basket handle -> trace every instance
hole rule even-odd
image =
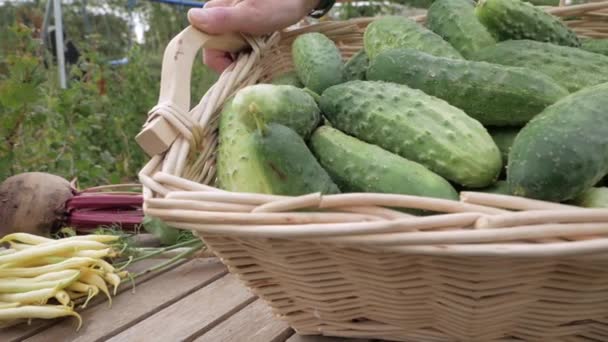
[[[151,157],[166,151],[175,140],[180,132],[188,136],[193,123],[188,113],[190,109],[190,88],[192,67],[194,59],[200,48],[216,49],[236,53],[250,46],[241,35],[235,34],[211,35],[202,32],[192,26],[188,26],[171,40],[165,50],[162,65],[161,83],[158,104],[148,112],[148,117],[142,129],[135,138],[140,147]]]

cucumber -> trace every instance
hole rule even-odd
[[[498,43],[493,46],[484,48],[476,53],[472,58],[473,60],[484,61],[509,66],[524,67],[544,73],[552,78],[570,92],[575,92],[586,87],[608,82],[608,57],[576,48],[529,40],[512,40]]]
[[[502,159],[505,166],[508,164],[508,156],[512,145],[517,135],[521,129],[521,127],[512,127],[494,128],[495,127],[488,129],[495,143],[501,152]]]
[[[255,174],[248,177],[251,182],[261,181],[267,184],[270,193],[280,195],[295,196],[318,192],[325,194],[333,194],[341,192],[337,186],[316,159],[302,138],[294,131],[288,127],[274,123],[270,123],[253,132],[251,139],[255,154],[251,157],[253,162],[256,158],[261,172],[258,179]]]
[[[239,120],[241,115],[233,107],[233,103],[234,97],[230,97],[226,102],[220,114],[219,120],[218,137],[218,147],[216,161],[217,186],[221,189],[232,191],[237,190],[241,192],[258,192],[263,190],[259,184],[247,181],[243,176],[249,174],[251,175],[257,172],[251,163],[249,163],[249,156],[254,154],[249,138],[250,134],[249,128]]]
[[[545,74],[523,68],[510,67],[482,62],[437,57],[415,50],[402,48],[384,51],[371,61],[367,74],[367,79],[397,83],[421,90],[427,94],[440,98],[459,108],[486,126],[522,126],[549,105],[566,96],[568,92]]]
[[[300,80],[295,70],[294,70],[287,72],[277,75],[271,79],[269,83],[271,84],[280,85],[290,85],[294,86],[298,88],[303,88],[304,86]]]
[[[501,180],[500,180],[488,187],[481,189],[475,191],[495,194],[510,195],[509,188],[507,181]]]
[[[466,58],[476,51],[484,47],[495,44],[496,40],[483,24],[477,19],[474,12],[475,4],[472,0],[437,0],[432,4],[427,13],[427,27],[448,42]]]
[[[608,39],[583,39],[581,43],[581,49],[591,52],[600,54],[608,56]]]
[[[571,201],[572,204],[588,208],[608,208],[608,187],[595,187],[588,190],[582,194]]]
[[[311,32],[300,35],[296,38],[292,44],[292,52],[294,67],[297,74],[303,85],[316,93],[321,94],[327,87],[337,84],[342,83],[344,79],[344,65],[340,51],[332,40],[321,33],[315,32]]]
[[[293,129],[306,140],[317,126],[320,122],[321,118],[320,110],[314,98],[309,91],[289,85],[258,84],[245,87],[236,92],[233,101],[233,107],[235,111],[239,113],[241,121],[248,126],[250,130],[257,127],[253,114],[260,114],[263,122],[268,123],[273,122],[285,125]]]
[[[317,192],[327,194],[340,193],[339,189],[315,158],[300,135],[287,126],[272,122],[267,124],[257,120],[260,128],[252,130],[238,120],[238,112],[228,108],[223,113],[220,125],[220,139],[217,171],[219,188],[229,191],[294,196]]]
[[[567,201],[580,195],[598,183],[608,172],[608,110],[608,83],[587,88],[572,94],[549,107],[526,125],[517,136],[511,149],[507,171],[507,179],[511,192],[518,196],[557,202]]]
[[[451,58],[463,59],[462,55],[451,45],[438,35],[420,24],[409,18],[401,16],[385,16],[374,20],[366,28],[364,34],[364,48],[369,59],[372,60],[382,51],[394,48],[411,48],[426,52],[433,55]]]
[[[569,28],[557,17],[548,13],[542,9],[522,0],[479,0],[475,9],[475,13],[480,22],[487,27],[490,32],[500,41],[526,39],[544,42],[548,42],[560,45],[575,47],[580,47],[580,41],[576,34]]]
[[[358,80],[365,80],[366,71],[369,63],[369,60],[363,48],[354,55],[345,63],[345,81]]]
[[[483,187],[492,183],[497,177],[502,167],[500,152],[485,128],[477,121],[459,109],[438,98],[430,96],[419,90],[398,84],[378,81],[351,81],[328,88],[322,95],[320,103],[321,110],[335,128],[368,143],[377,145],[388,151],[420,164],[448,180],[469,187]]]
[[[363,192],[392,193],[457,200],[459,195],[448,181],[418,163],[406,159],[372,144],[369,144],[329,126],[321,126],[313,134],[310,140],[311,150],[322,166],[343,192]]]

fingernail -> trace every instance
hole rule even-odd
[[[198,24],[204,24],[208,21],[209,17],[207,10],[201,9],[191,9],[188,13],[190,19]]]

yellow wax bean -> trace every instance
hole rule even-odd
[[[15,293],[24,292],[48,288],[57,288],[61,289],[69,285],[78,279],[80,275],[80,271],[75,271],[72,275],[64,279],[43,281],[38,281],[31,278],[8,279],[4,278],[0,278],[0,293]]]
[[[0,301],[5,302],[17,303],[26,304],[39,304],[44,302],[50,298],[54,297],[59,290],[55,288],[46,288],[32,291],[17,293],[0,293]]]
[[[63,305],[68,306],[71,301],[71,299],[67,292],[63,290],[59,290],[55,295],[55,298]]]
[[[80,281],[84,283],[98,288],[105,294],[108,299],[110,308],[112,304],[112,299],[108,289],[104,280],[99,275],[89,270],[83,269],[81,271],[81,276]]]
[[[37,246],[37,248],[30,248],[16,252],[16,253],[0,256],[0,265],[10,263],[16,264],[21,263],[25,263],[40,257],[57,255],[64,253],[81,251],[86,250],[102,250],[108,247],[104,244],[93,241],[69,241],[61,244],[51,244],[44,246]]]
[[[0,309],[0,321],[9,321],[19,319],[30,319],[34,318],[51,319],[67,316],[75,316],[78,320],[78,326],[76,330],[78,331],[82,324],[81,316],[70,308],[62,305],[47,305],[31,306],[22,306],[14,308],[8,308]]]
[[[103,267],[105,267],[103,263],[109,264],[103,260],[97,260],[92,258],[78,257],[73,258],[65,259],[63,261],[42,266],[32,267],[21,267],[0,269],[0,278],[5,277],[35,277],[46,274],[60,271],[68,269],[77,269],[95,264],[99,264]]]

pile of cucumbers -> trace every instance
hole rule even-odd
[[[429,8],[425,25],[403,16],[378,17],[368,25],[364,33],[362,49],[348,59],[344,58],[334,41],[319,32],[303,33],[292,44],[293,71],[275,76],[271,81],[241,88],[227,101],[220,116],[217,162],[217,186],[228,191],[295,196],[318,192],[325,194],[368,192],[401,194],[457,200],[459,191],[484,191],[591,207],[608,207],[608,190],[603,182],[608,173],[608,41],[579,37],[558,18],[523,0],[436,0]]]

